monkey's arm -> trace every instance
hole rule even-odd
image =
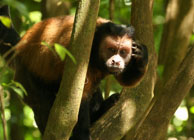
[[[124,70],[121,74],[115,75],[115,77],[122,86],[133,86],[137,84],[142,78],[147,70],[148,60],[148,52],[146,46],[138,43],[137,42],[133,42],[132,52],[132,56],[131,60]]]

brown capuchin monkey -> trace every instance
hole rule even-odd
[[[92,46],[91,54],[86,79],[86,83],[84,87],[83,95],[78,118],[78,121],[73,131],[72,137],[69,139],[76,140],[87,140],[91,139],[89,129],[93,120],[99,119],[91,118],[93,102],[99,103],[94,93],[102,94],[97,90],[101,80],[109,74],[113,74],[120,84],[123,86],[131,87],[140,82],[147,69],[148,59],[148,52],[146,46],[137,42],[134,37],[134,28],[130,26],[118,25],[110,21],[100,18],[99,17],[97,24]],[[44,20],[36,24],[28,30],[21,40],[23,43],[20,42],[16,49],[17,55],[15,60],[16,64],[15,80],[21,83],[28,92],[28,96],[25,97],[25,101],[33,110],[35,115],[35,119],[39,129],[43,135],[45,129],[49,113],[56,96],[61,80],[64,68],[64,61],[63,61],[49,49],[49,47],[42,44],[43,41],[47,43],[52,47],[54,43],[58,43],[64,46],[68,49],[71,35],[74,21],[74,17],[70,16],[62,16],[60,17],[56,17]],[[100,102],[105,106],[104,102],[106,103],[114,104],[115,98],[111,97],[105,101],[100,97]],[[102,109],[104,113],[107,109]],[[119,97],[115,95],[116,99]],[[102,112],[98,110],[95,112]]]

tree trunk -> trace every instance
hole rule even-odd
[[[158,91],[159,93],[160,91],[159,96],[156,96],[156,101],[153,107],[142,126],[141,127],[138,131],[139,132],[138,134],[134,140],[164,140],[166,135],[166,132],[168,124],[174,113],[187,93],[188,93],[194,83],[194,63],[192,62],[191,64],[191,60],[193,61],[194,59],[194,48],[192,48],[187,55],[179,69],[167,82],[164,86],[162,90]]]
[[[24,140],[25,129],[23,125],[24,111],[23,113],[24,104],[22,104],[20,99],[19,99],[17,95],[14,91],[10,91],[11,98],[10,99],[10,103],[11,117],[10,122],[11,120],[10,125],[10,140]]]
[[[154,104],[152,109],[138,131],[137,136],[132,139],[139,140],[162,140],[166,139],[166,135],[169,122],[173,115],[176,110],[185,96],[189,91],[193,84],[194,74],[193,76],[194,71],[193,64],[194,66],[193,49],[190,51],[183,62],[182,61],[186,54],[188,50],[188,46],[190,39],[193,27],[194,19],[194,1],[190,0],[186,1],[181,0],[170,0],[168,6],[167,5],[166,21],[159,54],[160,54],[159,60],[159,64],[164,64],[164,70],[162,82],[159,79],[155,88],[155,96],[153,100]]]
[[[153,4],[153,0],[133,0],[132,3],[132,14],[131,21],[136,30],[137,39],[138,39],[146,45],[148,46],[149,56],[149,64],[148,71],[145,76],[143,81],[142,82],[139,86],[135,88],[130,90],[130,89],[126,91],[126,94],[131,95],[133,101],[134,101],[135,105],[136,113],[134,114],[132,120],[134,120],[127,125],[132,125],[132,127],[124,139],[129,140],[129,139],[133,139],[133,137],[136,133],[136,128],[137,130],[141,122],[138,122],[145,118],[151,106],[149,107],[150,103],[152,105],[150,102],[153,96],[154,89],[156,78],[156,74],[157,58],[154,46],[153,33],[152,15],[153,9],[152,11]],[[130,110],[133,107],[129,107]]]
[[[194,1],[192,0],[186,0],[188,1],[182,0],[169,0],[166,11],[166,21],[164,27],[164,31],[162,37],[160,49],[159,54],[159,65],[163,65],[164,67],[164,71],[163,75],[164,83],[167,81],[176,70],[182,61],[185,56],[190,42],[190,38],[192,34],[192,30],[194,26]]]
[[[60,88],[55,100],[49,116],[47,125],[46,130],[44,136],[44,140],[67,140],[70,136],[73,129],[77,121],[80,104],[85,80],[89,59],[92,42],[95,29],[98,12],[99,6],[99,0],[92,0],[94,1],[86,0],[81,0],[79,3],[76,15],[73,32],[70,44],[71,46],[69,51],[73,54],[78,64],[74,64],[70,58],[66,58],[65,64],[66,70],[65,68]]]
[[[157,60],[156,58],[156,54],[154,50],[153,32],[152,21],[152,6],[153,0],[134,0],[132,4],[132,25],[135,27],[136,31],[137,38],[146,45],[148,46],[149,54],[149,66],[148,71],[143,81],[138,87],[134,88],[124,89],[122,93],[121,97],[117,104],[106,113],[99,121],[95,123],[93,127],[91,128],[92,138],[96,140],[106,140],[107,138],[111,140],[117,140],[122,138],[128,131],[132,129],[141,117],[145,111],[151,100],[154,87],[155,79],[155,73]]]
[[[70,6],[70,2],[66,1],[56,0],[42,0],[41,5],[42,20],[43,19],[44,19],[57,16],[65,15],[69,14]]]

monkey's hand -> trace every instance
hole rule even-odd
[[[122,86],[126,86],[129,87],[137,85],[137,83],[139,83],[147,70],[148,60],[148,52],[146,46],[141,44],[137,42],[133,42],[132,51],[132,55],[131,60],[127,66],[126,66],[124,71],[118,75],[115,76],[115,77]]]
[[[148,51],[146,46],[137,42],[134,41],[132,45],[132,59],[133,63],[139,70],[143,70],[143,72],[146,68],[148,63]]]

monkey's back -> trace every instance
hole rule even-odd
[[[66,47],[67,47],[70,41],[71,34],[74,20],[74,16],[64,16],[62,17],[57,17],[48,19],[40,22],[36,24],[31,28],[28,30],[19,43],[16,48],[17,56],[21,62],[22,63],[27,67],[27,69],[39,77],[40,77],[46,81],[53,81],[58,80],[61,75],[62,75],[63,69],[63,63],[57,55],[52,52],[50,47],[53,47],[54,43],[58,43]],[[49,46],[45,45],[43,45],[43,41],[44,42],[50,45]]]

